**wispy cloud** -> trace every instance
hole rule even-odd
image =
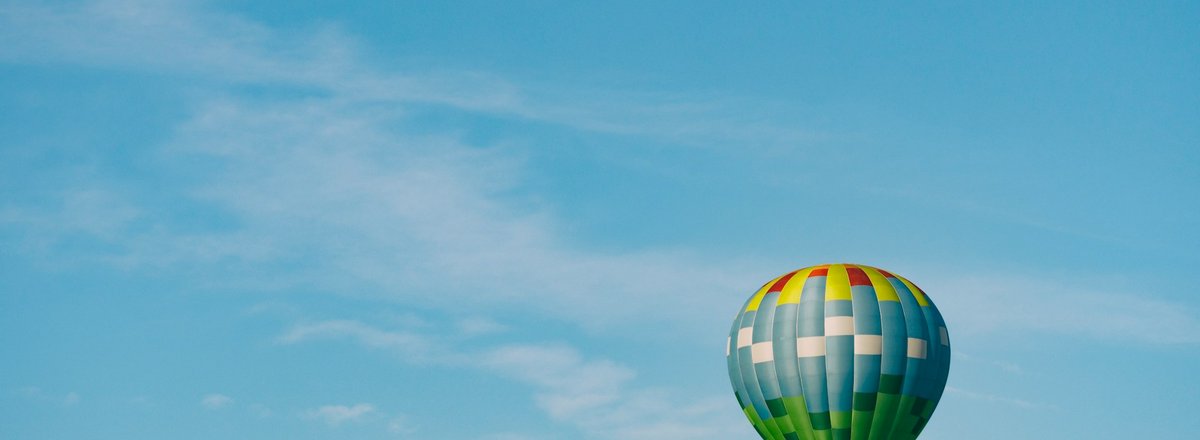
[[[738,295],[780,270],[762,262],[701,255],[683,249],[647,248],[618,252],[591,250],[567,238],[569,227],[548,207],[522,192],[525,171],[520,156],[501,147],[472,145],[451,134],[415,134],[403,128],[412,103],[437,103],[465,111],[503,113],[519,118],[561,118],[563,124],[631,134],[640,130],[605,121],[608,114],[629,114],[629,106],[589,105],[590,99],[563,99],[584,107],[566,107],[506,81],[479,74],[385,72],[372,67],[358,55],[357,43],[333,28],[302,35],[285,33],[229,15],[202,11],[194,5],[130,2],[91,2],[82,9],[41,6],[0,7],[0,35],[13,35],[0,54],[11,60],[89,63],[203,76],[221,84],[247,82],[302,85],[324,91],[301,98],[276,100],[242,96],[231,90],[200,102],[161,152],[167,173],[175,163],[203,159],[215,165],[209,177],[170,194],[156,194],[186,206],[189,217],[199,212],[230,219],[231,226],[206,230],[176,227],[178,214],[140,200],[126,185],[106,185],[111,176],[54,193],[48,206],[0,206],[0,222],[21,227],[26,245],[54,253],[58,262],[89,254],[122,267],[185,268],[203,273],[220,271],[221,277],[199,276],[196,282],[236,282],[269,289],[305,285],[335,292],[356,292],[399,301],[419,301],[446,308],[518,307],[595,328],[621,329],[621,324],[652,319],[669,321],[679,334],[699,334],[708,329],[695,324],[723,320]],[[1194,312],[1137,292],[1096,292],[982,274],[975,279],[948,279],[938,288],[923,280],[950,315],[956,331],[1006,331],[1010,329],[1077,334],[1104,339],[1194,343],[1200,340],[1200,322]],[[720,116],[694,117],[707,106],[678,103],[662,107],[704,127]],[[82,236],[101,244],[58,253]],[[649,117],[634,110],[631,120],[672,120],[671,114]],[[688,292],[686,302],[646,292]],[[485,291],[468,302],[460,301],[461,292]],[[1086,311],[1065,316],[1052,311],[1083,307]],[[687,128],[645,130],[681,133]]]
[[[519,86],[510,81],[480,72],[443,71],[398,73],[381,71],[363,61],[361,44],[332,24],[289,34],[233,15],[217,13],[189,3],[110,0],[83,3],[82,7],[11,5],[0,8],[0,38],[11,43],[0,49],[0,59],[23,62],[59,63],[63,62],[144,71],[155,71],[202,78],[217,83],[266,83],[317,88],[345,99],[377,103],[415,103],[440,105],[468,111],[557,124],[588,131],[656,137],[692,144],[730,143],[764,146],[793,145],[826,135],[795,128],[795,124],[772,123],[773,111],[753,111],[764,106],[721,97],[700,101],[679,96],[639,94],[609,90],[581,93],[578,88]]]
[[[713,396],[681,404],[678,397],[665,390],[650,388],[634,388],[629,385],[635,374],[631,369],[604,359],[586,359],[573,347],[549,345],[518,345],[494,348],[483,356],[484,364],[495,372],[532,385],[536,390],[535,398],[539,406],[552,418],[561,422],[573,424],[591,437],[607,439],[642,439],[681,438],[704,439],[730,438],[745,433],[745,422],[728,410],[731,403],[723,396]]]
[[[1136,244],[1127,239],[1092,233],[1083,225],[1071,225],[1056,223],[1045,218],[1043,214],[1035,212],[1026,212],[1015,207],[1000,205],[998,201],[982,198],[977,195],[966,195],[956,192],[951,189],[928,185],[918,188],[891,185],[891,186],[870,186],[865,188],[865,192],[886,197],[906,200],[926,206],[962,212],[990,222],[1007,223],[1061,235],[1119,246],[1123,248],[1135,248]]]
[[[948,394],[973,400],[997,403],[1025,409],[1059,409],[1057,406],[1020,399],[978,392],[970,391],[951,386],[947,386],[944,391]]]
[[[417,429],[413,425],[409,418],[402,415],[390,418],[387,423],[387,432],[393,435],[400,436],[405,436],[417,432]]]
[[[606,439],[653,439],[674,437],[701,439],[727,438],[745,430],[745,421],[737,417],[737,411],[729,412],[730,403],[725,396],[713,396],[680,404],[678,395],[663,389],[634,387],[632,383],[636,374],[632,369],[607,359],[590,359],[571,346],[562,344],[506,344],[454,352],[418,352],[424,348],[454,344],[433,344],[437,337],[407,332],[394,332],[351,321],[332,321],[304,326],[302,331],[290,330],[280,340],[297,343],[318,338],[335,336],[353,340],[366,347],[398,352],[397,359],[408,361],[414,357],[483,373],[498,375],[532,386],[534,402],[553,420],[573,426],[591,438]],[[422,340],[420,344],[408,343],[414,339]],[[392,345],[393,340],[406,342]]]
[[[360,403],[349,406],[345,405],[324,405],[306,412],[307,417],[320,420],[331,426],[335,427],[348,422],[357,422],[362,420],[367,416],[376,413],[376,409],[374,405],[366,403]]]
[[[473,317],[457,320],[458,331],[462,334],[468,336],[479,336],[503,332],[509,330],[509,326],[500,323],[488,318],[480,317]]]
[[[1008,361],[988,359],[965,353],[960,350],[953,351],[953,360],[983,365],[1008,373],[1016,375],[1021,375],[1025,373],[1025,369],[1020,365],[1016,363]]]
[[[200,404],[206,408],[212,410],[228,407],[234,403],[234,399],[226,395],[213,393],[206,395],[201,399]]]
[[[561,232],[564,228],[549,209],[515,195],[522,173],[518,160],[498,149],[468,146],[452,138],[403,135],[387,127],[393,115],[334,99],[265,103],[225,98],[205,105],[179,131],[169,150],[183,158],[202,157],[219,161],[222,170],[179,197],[180,202],[236,219],[237,229],[181,231],[174,227],[171,214],[145,205],[110,228],[122,234],[110,237],[93,235],[104,242],[102,259],[127,267],[223,269],[220,280],[289,286],[306,285],[334,291],[354,291],[454,308],[518,305],[594,327],[611,327],[618,322],[654,318],[674,321],[684,327],[697,323],[696,316],[725,317],[728,292],[738,292],[771,274],[753,264],[708,259],[682,250],[648,249],[617,253],[591,251],[570,245]],[[68,215],[86,218],[87,214],[60,209],[24,223],[71,225],[57,220]],[[688,291],[689,300],[664,308],[666,297],[645,292]],[[469,302],[458,300],[462,292],[489,291]],[[44,231],[50,242],[65,231]],[[135,204],[128,198],[101,207]]]
[[[442,345],[436,343],[434,337],[413,332],[401,331],[385,331],[353,320],[335,320],[295,326],[279,338],[280,343],[293,344],[320,339],[349,339],[370,348],[383,349],[402,355],[405,359],[415,362],[444,362],[455,354],[441,350]]]
[[[136,194],[106,190],[105,176],[51,196],[48,207],[1,206],[0,221],[26,229],[25,243],[56,255],[72,250],[125,268],[222,268],[222,277],[202,277],[274,287],[313,285],[335,291],[368,290],[406,300],[418,295],[458,307],[464,303],[446,291],[489,290],[474,303],[481,308],[505,303],[537,308],[594,327],[613,326],[615,320],[646,319],[650,313],[686,326],[700,315],[725,316],[717,299],[769,275],[729,261],[712,261],[675,249],[648,249],[622,253],[594,252],[568,245],[559,231],[565,229],[549,209],[519,195],[522,170],[519,157],[499,148],[467,145],[452,136],[412,135],[400,130],[409,103],[435,103],[470,112],[498,113],[517,118],[545,119],[580,128],[625,133],[690,133],[691,128],[645,129],[610,121],[608,115],[627,115],[639,106],[605,104],[589,109],[583,100],[565,99],[577,105],[534,103],[508,82],[473,73],[404,74],[378,72],[356,57],[355,43],[332,29],[310,37],[287,35],[235,17],[192,9],[189,5],[113,1],[88,3],[83,9],[15,5],[0,9],[1,35],[15,35],[0,53],[11,60],[81,63],[202,76],[218,83],[256,82],[317,87],[325,92],[306,99],[273,101],[229,95],[199,102],[192,117],[180,127],[164,152],[167,161],[216,160],[222,171],[170,198],[215,216],[232,216],[238,226],[231,230],[181,230],[164,207],[138,203]],[[661,316],[661,297],[644,292],[687,291],[692,300],[668,309],[678,316]],[[695,127],[714,127],[713,121],[697,122],[691,105],[646,103],[639,108],[670,108]],[[64,250],[79,235],[101,244]],[[268,273],[271,267],[303,267],[302,271]],[[628,123],[672,118],[640,116],[628,117]],[[474,332],[496,331],[473,323]]]
[[[250,413],[260,418],[265,418],[270,417],[274,414],[273,410],[269,407],[263,404],[259,403],[255,403],[248,406],[247,409]]]
[[[75,406],[81,402],[82,396],[76,392],[72,391],[62,395],[49,393],[40,388],[35,386],[28,386],[20,389],[19,394],[25,398],[32,401],[44,403],[50,403],[59,405],[65,407]]]
[[[935,277],[922,281],[922,286],[931,292],[937,292],[933,297],[955,331],[968,334],[1025,333],[1031,332],[1081,336],[1112,343],[1191,344],[1200,343],[1200,313],[1186,305],[1157,298],[1145,292],[1116,292],[1097,282],[1090,285],[1038,279],[1011,274],[989,275]]]

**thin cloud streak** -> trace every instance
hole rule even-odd
[[[334,427],[350,422],[357,422],[362,420],[367,416],[376,412],[375,406],[367,403],[359,403],[351,406],[345,405],[325,405],[305,412],[307,417],[320,420],[324,422],[329,426]]]
[[[353,320],[337,320],[294,326],[277,340],[283,344],[295,344],[322,339],[350,339],[369,348],[386,350],[399,354],[408,361],[416,363],[448,362],[455,354],[439,350],[440,345],[435,339],[427,335],[412,332],[384,331]]]
[[[415,356],[447,365],[505,377],[530,386],[537,406],[553,420],[576,427],[590,438],[605,439],[647,440],[665,438],[718,439],[745,433],[744,421],[728,410],[731,405],[724,396],[713,396],[682,405],[674,394],[661,389],[632,387],[635,371],[607,359],[589,359],[571,346],[559,344],[506,344],[452,352],[413,352],[412,347],[456,346],[453,344],[437,344],[439,337],[384,330],[355,321],[331,321],[295,327],[279,338],[293,344],[331,337],[350,340],[366,347],[395,353],[398,360],[409,361]],[[391,344],[386,341],[414,339],[424,339],[422,344]]]
[[[959,274],[951,277],[934,277],[922,282],[946,316],[950,317],[956,332],[977,335],[1029,332],[1081,336],[1111,343],[1200,344],[1200,320],[1196,311],[1180,304],[1137,292],[1122,293],[1102,290],[1103,286],[1069,285],[1051,280],[1041,280],[1012,275],[1002,277],[985,275],[963,276]]]
[[[0,59],[31,63],[66,63],[193,76],[218,83],[263,83],[318,88],[346,100],[397,105],[411,103],[441,105],[465,111],[551,123],[593,132],[658,138],[696,145],[750,144],[765,147],[792,147],[831,135],[795,129],[793,124],[772,123],[769,112],[758,113],[748,110],[762,107],[762,103],[743,103],[723,97],[697,103],[679,96],[624,93],[610,90],[584,94],[559,88],[520,86],[502,78],[478,72],[384,73],[362,62],[360,43],[331,25],[301,33],[286,33],[228,14],[215,13],[187,4],[133,1],[98,1],[85,3],[79,8],[20,5],[0,6],[0,39],[11,42],[0,49]]]
[[[954,359],[960,361],[965,361],[971,363],[980,364],[1015,375],[1021,375],[1025,374],[1025,369],[1018,364],[1009,361],[986,359],[964,353],[960,350],[955,350],[952,354]]]
[[[997,403],[1003,404],[1028,410],[1043,409],[1058,410],[1057,406],[1047,404],[1028,401],[1027,400],[971,391],[951,386],[947,386],[945,390],[947,394],[974,400]]]
[[[201,405],[208,409],[213,410],[220,409],[232,405],[234,401],[234,399],[226,395],[213,393],[215,394],[208,394],[201,399]]]

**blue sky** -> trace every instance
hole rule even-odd
[[[395,2],[102,2],[5,2],[0,12],[0,359],[0,437],[99,439],[755,439],[730,392],[722,350],[730,320],[747,295],[772,276],[800,267],[843,260],[886,268],[921,284],[943,311],[956,344],[947,393],[922,439],[1183,438],[1199,430],[1200,284],[1190,271],[1200,265],[1200,49],[1194,44],[1200,7],[1191,3],[924,4],[920,6],[631,2],[562,5],[540,2]]]

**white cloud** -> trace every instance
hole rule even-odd
[[[234,401],[231,397],[221,394],[214,394],[205,395],[200,401],[201,405],[208,409],[220,409],[232,405]]]
[[[260,418],[265,418],[269,417],[273,415],[273,411],[267,406],[263,404],[259,403],[255,403],[248,406],[248,411],[252,414]]]
[[[597,328],[649,318],[674,321],[682,334],[699,321],[696,316],[726,316],[725,306],[736,302],[726,294],[741,291],[770,274],[752,264],[705,259],[679,250],[651,249],[617,253],[595,252],[569,245],[551,211],[519,196],[520,162],[499,149],[471,147],[451,138],[403,135],[390,128],[394,117],[367,104],[328,99],[265,104],[226,98],[203,105],[195,116],[180,128],[169,152],[181,158],[200,156],[221,162],[221,169],[181,198],[237,219],[237,230],[173,232],[170,217],[149,207],[136,210],[138,217],[112,227],[123,234],[106,240],[104,259],[128,267],[187,267],[191,270],[222,269],[222,277],[201,277],[209,282],[245,282],[278,287],[305,285],[333,291],[357,291],[404,301],[417,300],[445,308],[479,310],[499,305],[530,309]],[[689,301],[671,301],[671,296],[646,292],[688,292]],[[28,224],[61,224],[48,215]],[[463,331],[495,330],[468,322]],[[462,302],[463,292],[488,291]],[[88,217],[85,213],[63,211],[58,216]],[[302,270],[272,271],[281,265]]]
[[[358,321],[344,320],[335,320],[295,326],[278,339],[280,343],[291,344],[320,339],[350,339],[371,348],[384,349],[401,355],[410,362],[444,362],[453,355],[442,350],[433,337],[413,332],[399,331],[387,331],[366,325]]]
[[[338,426],[347,422],[357,422],[362,420],[367,416],[376,412],[376,408],[372,405],[367,403],[359,403],[351,406],[341,405],[327,405],[311,410],[306,413],[307,417],[320,420],[331,426]]]
[[[488,318],[480,317],[463,318],[457,321],[457,326],[460,333],[465,336],[478,336],[492,334],[506,331],[510,328],[505,325]]]
[[[549,211],[504,193],[514,187],[520,168],[500,151],[469,147],[450,139],[412,138],[385,132],[377,119],[331,103],[280,104],[265,108],[232,102],[220,105],[188,125],[176,146],[224,158],[227,172],[197,192],[205,199],[225,207],[244,221],[247,235],[283,256],[302,249],[325,256],[310,278],[298,281],[340,290],[367,283],[396,290],[394,295],[454,308],[518,304],[595,326],[611,325],[614,317],[632,320],[654,317],[677,320],[686,325],[697,312],[723,316],[708,299],[723,298],[726,292],[744,290],[751,271],[736,264],[709,262],[679,251],[651,250],[622,253],[595,253],[566,246],[558,231],[562,228]],[[692,300],[663,308],[665,297],[645,292],[687,291]],[[488,291],[465,304],[460,299],[461,292]],[[265,149],[262,145],[281,145],[287,148]]]
[[[402,416],[396,416],[387,421],[387,429],[388,433],[399,436],[404,436],[415,433],[416,429],[408,419],[407,417],[400,415]]]
[[[631,440],[672,438],[711,439],[735,437],[746,432],[746,424],[725,395],[681,402],[679,397],[665,390],[650,388],[634,388],[629,385],[635,373],[628,368],[606,360],[587,360],[576,350],[568,346],[517,345],[494,348],[482,356],[484,365],[496,372],[532,385],[536,390],[535,398],[539,406],[553,419],[574,425],[591,438]]]
[[[490,369],[533,385],[540,390],[536,398],[540,406],[556,419],[568,420],[573,416],[610,405],[621,398],[621,389],[634,375],[632,370],[609,361],[587,361],[575,350],[565,346],[515,345],[500,347],[489,351],[482,356],[481,362]]]
[[[288,33],[234,15],[217,13],[189,3],[118,0],[86,2],[79,6],[8,5],[0,8],[0,40],[13,42],[0,47],[0,58],[28,62],[59,62],[166,73],[201,78],[218,83],[261,83],[321,88],[346,99],[379,103],[419,103],[441,105],[468,111],[558,124],[582,130],[664,138],[684,143],[707,145],[732,142],[764,146],[794,145],[823,135],[795,128],[795,124],[770,122],[779,109],[763,110],[763,102],[748,103],[721,97],[699,101],[678,96],[623,93],[610,90],[579,93],[578,88],[520,87],[506,80],[478,72],[437,71],[426,73],[381,72],[363,61],[358,42],[332,25]]]
[[[289,343],[298,343],[322,337],[348,338],[366,347],[391,351],[401,354],[397,359],[411,362],[414,358],[505,377],[532,386],[534,402],[553,420],[575,427],[590,438],[632,440],[668,438],[714,439],[731,437],[746,431],[745,421],[737,411],[729,411],[733,405],[727,396],[712,396],[680,403],[680,396],[667,390],[634,387],[635,372],[627,367],[607,359],[590,359],[574,348],[564,344],[508,344],[453,352],[437,351],[419,352],[434,346],[454,346],[454,344],[435,344],[437,337],[409,332],[391,332],[354,321],[331,321],[302,326],[285,333],[280,339]],[[421,344],[409,344],[412,339],[422,340]],[[407,341],[393,345],[393,340]]]

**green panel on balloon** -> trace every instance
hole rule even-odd
[[[763,423],[766,427],[767,431],[772,435],[771,439],[781,439],[783,435],[774,418],[763,418]]]
[[[851,429],[853,433],[851,440],[868,440],[873,420],[874,411],[857,411],[852,411]]]
[[[786,437],[789,433],[794,434],[796,431],[790,419],[786,416],[776,417],[774,420],[777,426],[778,426],[784,437]]]
[[[810,416],[811,423],[814,430],[823,431],[831,429],[830,418],[828,412],[823,412],[821,413],[811,413]]]
[[[872,425],[869,440],[881,440],[890,438],[890,433],[900,402],[900,396],[893,394],[888,394],[880,393],[877,399],[875,415]]]
[[[772,399],[766,401],[767,405],[772,416],[779,417],[787,414],[787,411],[784,405],[782,398],[778,399]]]
[[[778,277],[756,290],[743,307],[729,337],[728,349],[730,376],[737,398],[747,397],[751,400],[738,402],[753,427],[764,440],[915,440],[927,426],[942,394],[949,371],[950,345],[945,323],[929,295],[906,278],[869,266],[849,264],[830,264],[801,269]],[[743,397],[737,390],[750,393]]]
[[[831,425],[834,430],[846,429],[850,428],[851,414],[849,411],[834,411],[830,413]]]
[[[811,435],[808,435],[812,430],[811,420],[804,401],[802,397],[783,397],[783,403],[788,413],[797,432],[800,433],[800,438],[807,440],[812,439]]]

